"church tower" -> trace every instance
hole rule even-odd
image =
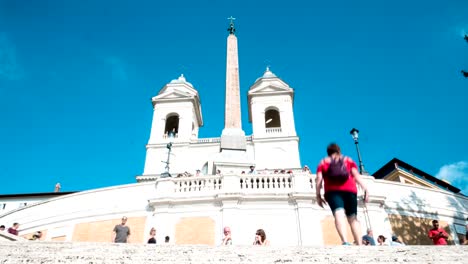
[[[203,123],[200,100],[198,92],[191,83],[187,82],[182,74],[178,79],[173,80],[167,84],[159,91],[158,95],[152,98],[152,102],[154,111],[149,141],[147,147],[147,153],[144,171],[144,175],[158,175],[165,171],[165,165],[162,161],[167,159],[167,143],[172,142],[172,147],[174,151],[183,148],[189,144],[191,140],[196,140],[198,137],[198,132]],[[171,157],[172,164],[182,166],[183,162],[178,162],[177,157]],[[178,171],[183,171],[183,167],[179,169],[171,165],[171,169]]]
[[[258,78],[249,90],[248,95],[249,123],[251,121],[253,128],[253,142],[255,146],[255,159],[258,168],[300,168],[299,146],[299,139],[296,133],[293,108],[294,91],[289,85],[279,78],[267,68],[262,77]]]

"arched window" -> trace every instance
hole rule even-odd
[[[276,109],[271,108],[271,109],[266,110],[265,115],[265,127],[268,128],[279,128],[281,127],[281,123],[279,111]]]
[[[174,137],[177,137],[178,133],[179,123],[179,115],[175,113],[171,113],[173,114],[169,114],[166,118],[165,131],[165,135],[169,135],[172,131]]]
[[[201,171],[204,175],[208,175],[208,162],[206,162],[203,166],[201,170]]]

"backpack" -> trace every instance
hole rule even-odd
[[[327,178],[332,181],[337,182],[345,182],[349,177],[349,172],[347,168],[346,164],[344,160],[344,157],[340,157],[342,158],[336,159],[331,158],[331,161],[326,174]]]

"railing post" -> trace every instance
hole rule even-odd
[[[296,193],[304,193],[311,192],[313,188],[310,180],[311,180],[310,174],[306,173],[298,173],[293,175],[293,191]]]
[[[241,177],[239,175],[235,174],[225,174],[221,176],[222,186],[221,190],[226,194],[233,193],[239,193],[241,190],[240,185],[240,181]]]
[[[168,177],[169,178],[160,178],[156,180],[156,193],[157,197],[166,197],[171,196],[174,194],[176,185],[172,178]]]

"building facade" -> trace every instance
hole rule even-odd
[[[168,235],[174,244],[196,244],[219,245],[222,239],[223,226],[230,226],[233,233],[233,245],[252,245],[257,228],[264,229],[272,245],[286,246],[339,245],[340,240],[335,230],[333,217],[329,209],[320,208],[316,202],[315,175],[302,171],[299,154],[299,139],[296,133],[293,108],[294,90],[267,68],[263,75],[250,87],[248,94],[249,120],[252,124],[253,134],[246,137],[241,125],[237,41],[234,25],[231,23],[227,40],[226,89],[225,127],[218,138],[198,138],[199,130],[203,125],[203,119],[200,95],[193,85],[182,75],[164,86],[152,100],[154,112],[143,174],[137,177],[137,183],[79,192],[43,200],[0,214],[0,224],[10,225],[15,222],[21,223],[20,235],[27,237],[38,231],[42,231],[45,240],[111,242],[113,228],[123,215],[127,216],[131,232],[130,243],[145,243],[152,227],[157,229],[157,240],[160,245]],[[432,219],[438,219],[451,235],[451,244],[460,243],[458,235],[467,217],[468,200],[465,196],[450,190],[422,184],[412,184],[364,176],[370,192],[370,200],[368,204],[359,203],[358,217],[364,230],[372,227],[375,235],[384,234],[387,238],[396,233],[406,244],[430,244],[426,234],[428,225]],[[250,166],[256,166],[257,170],[249,174]],[[194,172],[199,169],[202,173],[195,177]]]

